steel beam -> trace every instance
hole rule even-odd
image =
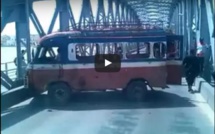
[[[187,16],[187,12],[186,8],[187,6],[185,2],[186,1],[181,1],[182,7],[182,13],[183,15],[182,20],[183,34],[183,43],[185,47],[184,46],[183,55],[186,56],[188,54],[187,49],[187,43],[188,45],[187,38],[187,29],[186,31],[187,27],[187,18],[186,20]]]
[[[119,25],[121,24],[121,17],[119,9],[120,5],[120,4],[119,0],[115,0],[116,9],[115,12],[115,23]]]
[[[107,19],[109,20],[107,20],[110,27],[114,25],[114,19],[115,21],[113,10],[113,0],[108,0],[108,10]]]
[[[104,0],[98,0],[98,6],[96,19],[96,23],[97,27],[103,28],[99,25],[106,25],[104,26],[108,25],[106,23],[106,18],[104,4]]]
[[[67,7],[69,14],[69,18],[71,25],[73,29],[77,29],[76,21],[75,20],[74,15],[71,8],[69,1],[69,0],[67,2]]]
[[[126,23],[125,20],[126,22],[125,15],[125,3],[121,3],[121,20],[122,24],[126,24]]]
[[[30,3],[29,10],[30,17],[38,33],[40,37],[42,37],[46,34],[45,33],[36,15],[33,9],[33,5],[32,7],[33,3]]]
[[[65,30],[69,29],[69,23],[70,19],[69,21],[70,16],[68,10],[69,0],[56,0],[57,5],[57,9],[59,13],[60,25],[60,31],[67,31]]]
[[[83,4],[80,17],[79,22],[79,28],[83,28],[92,29],[94,26],[94,19],[92,11],[92,9],[91,5],[90,0],[83,0]]]
[[[57,5],[53,15],[51,22],[51,24],[50,24],[48,29],[47,34],[50,34],[53,30],[58,14],[58,12]]]

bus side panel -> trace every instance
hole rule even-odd
[[[138,78],[142,78],[147,80],[150,84],[151,86],[158,87],[166,87],[166,65],[157,66],[153,66],[153,62],[152,64],[151,62],[152,66],[142,67],[124,67],[122,66],[121,70],[119,72],[111,73],[102,73],[96,72],[94,68],[90,67],[91,68],[76,68],[75,70],[74,66],[70,66],[65,67],[63,79],[61,80],[68,82],[72,88],[76,89],[77,90],[93,90],[108,89],[121,88],[125,88],[130,80]],[[142,62],[140,65],[143,64]]]
[[[35,65],[33,70],[31,71],[31,75],[29,76],[31,80],[30,82],[29,80],[29,86],[35,90],[37,90],[37,92],[41,93],[45,91],[46,86],[52,82],[60,81],[59,80],[59,75],[60,77],[59,72],[60,72],[59,69],[59,65]]]
[[[181,85],[182,81],[182,68],[180,63],[182,62],[176,61],[169,61],[171,62],[167,62],[167,84],[180,85]]]

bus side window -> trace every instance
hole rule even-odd
[[[170,59],[175,59],[179,58],[180,53],[179,50],[180,48],[178,47],[180,47],[177,41],[168,41],[167,44],[167,58]]]
[[[71,42],[68,46],[68,59],[71,61],[76,61],[77,60],[76,57],[76,51],[73,50],[76,50],[76,44],[72,43]]]
[[[76,52],[75,56],[77,60],[85,62],[86,61],[95,59],[94,58],[94,57],[98,51],[97,49],[99,49],[98,44],[94,43],[85,43],[81,44],[77,44],[74,49],[76,50],[75,54]]]
[[[154,49],[153,47],[154,55],[154,57],[160,59],[166,58],[165,57],[166,53],[165,55],[166,51],[165,53],[166,49],[166,45],[162,42],[157,42],[159,43],[154,43],[154,47],[153,45]]]
[[[138,43],[132,43],[128,44],[127,48],[127,52],[126,56],[128,59],[143,58],[149,58],[150,52],[149,47],[150,49],[150,44],[146,42],[145,43],[141,42],[136,42]]]

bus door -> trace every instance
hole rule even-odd
[[[37,88],[42,87],[48,83],[54,81],[58,81],[60,76],[60,63],[57,58],[57,54],[54,50],[54,48],[57,52],[58,47],[41,47],[38,51],[35,57],[33,64],[33,79],[32,79],[34,83],[36,89]]]
[[[183,37],[181,36],[174,35],[172,36],[167,36],[167,84],[171,84],[180,85],[182,81],[182,69],[183,51]]]

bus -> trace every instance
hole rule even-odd
[[[170,34],[163,32],[159,32],[151,33],[147,31],[123,31],[119,32],[108,30],[106,32],[102,31],[69,31],[52,33],[41,38],[41,39],[37,47],[37,51],[35,57],[32,62],[28,65],[25,80],[25,86],[36,94],[40,94],[48,90],[48,96],[54,104],[67,104],[72,94],[72,93],[84,91],[106,91],[107,89],[112,90],[121,90],[127,99],[133,101],[137,101],[144,100],[149,92],[153,90],[154,87],[166,88],[168,84],[181,84],[182,74],[181,64],[183,57],[183,40],[182,36]],[[121,68],[119,72],[97,72],[94,67],[95,57],[98,54],[118,54],[121,58]]]

